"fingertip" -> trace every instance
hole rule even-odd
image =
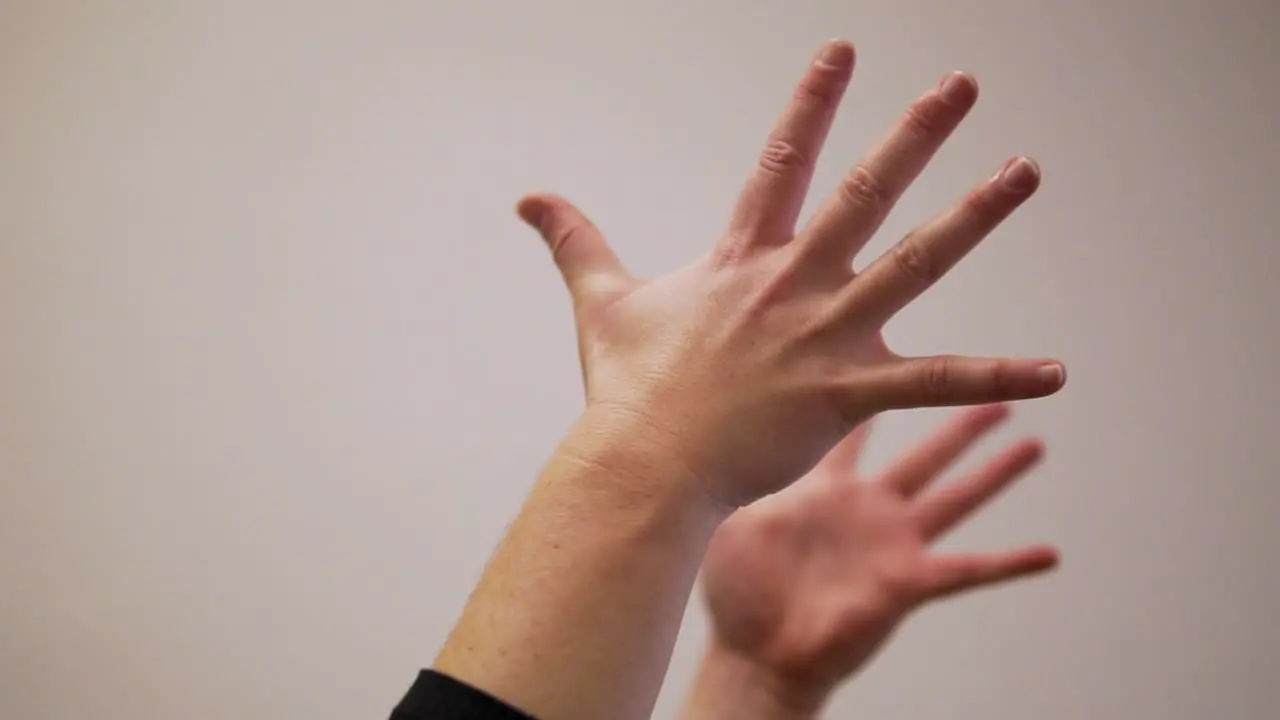
[[[986,567],[987,576],[982,580],[973,586],[997,584],[1041,575],[1056,569],[1060,563],[1060,555],[1056,548],[1047,545],[1023,547],[1006,553]]]
[[[816,62],[830,69],[839,70],[851,70],[856,62],[856,50],[852,43],[847,40],[837,38],[829,41],[822,46],[816,55]]]
[[[975,407],[971,412],[975,420],[985,423],[988,423],[993,426],[1002,422],[1008,418],[1012,411],[1012,407],[1008,402],[1002,401],[999,401]]]
[[[1036,370],[1036,379],[1041,383],[1044,390],[1049,394],[1056,392],[1064,386],[1066,381],[1066,369],[1064,365],[1057,361],[1047,361],[1040,365]]]
[[[549,221],[555,220],[555,215],[563,215],[567,212],[577,210],[570,202],[558,194],[548,192],[529,193],[518,201],[516,207],[517,214],[526,222],[537,228],[544,228]]]
[[[1010,159],[1002,166],[993,179],[1009,191],[1017,195],[1029,195],[1040,187],[1042,176],[1040,166],[1033,159],[1023,156],[1019,156]]]
[[[1049,545],[1034,547],[1029,551],[1031,558],[1028,564],[1033,572],[1047,572],[1056,569],[1061,566],[1062,558],[1060,551],[1056,547]]]
[[[539,195],[526,195],[516,203],[515,210],[518,216],[526,223],[536,229],[540,229],[546,211],[547,205],[544,197]]]
[[[1000,401],[971,406],[959,411],[959,420],[969,431],[980,434],[990,431],[1005,421],[1011,412],[1010,406],[1005,402]]]
[[[1036,462],[1043,458],[1046,452],[1046,446],[1042,438],[1036,437],[1027,437],[1019,440],[1015,447],[1021,454],[1025,454],[1030,462]]]
[[[966,109],[972,106],[976,102],[979,92],[979,87],[975,78],[966,72],[954,71],[944,76],[939,84],[938,91],[939,96],[947,104],[957,108]]]
[[[1027,437],[1015,441],[992,459],[992,480],[999,478],[1000,488],[1015,481],[1043,461],[1044,454],[1044,444],[1039,438]]]

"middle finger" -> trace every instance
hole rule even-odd
[[[957,72],[944,77],[938,87],[918,99],[902,116],[893,130],[845,176],[838,188],[821,206],[802,234],[813,252],[838,254],[848,264],[884,221],[892,207],[927,164],[976,102],[978,91],[976,83],[969,75]]]

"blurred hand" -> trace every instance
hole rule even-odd
[[[930,553],[929,545],[1040,460],[1042,448],[1038,440],[1021,439],[960,480],[924,493],[944,469],[1007,415],[1004,406],[994,405],[966,410],[875,477],[860,477],[854,469],[869,428],[865,424],[846,437],[813,471],[783,492],[738,511],[718,528],[704,562],[703,583],[712,622],[714,653],[750,665],[759,685],[773,689],[781,706],[810,710],[877,651],[907,614],[924,603],[975,588],[1006,582],[1053,568],[1058,560],[1053,548],[1030,547],[994,554],[939,555]]]
[[[1039,171],[1032,161],[1016,157],[973,187],[961,201],[912,233],[856,275],[851,269],[854,255],[867,243],[893,206],[977,100],[977,85],[966,74],[950,74],[915,102],[889,134],[857,163],[802,230],[794,230],[816,161],[854,67],[853,47],[837,41],[823,48],[808,69],[772,133],[734,209],[725,234],[709,253],[674,273],[647,282],[629,274],[585,215],[556,195],[532,195],[521,200],[517,212],[544,237],[572,295],[590,418],[612,418],[595,425],[624,439],[641,431],[648,448],[662,451],[689,471],[681,482],[694,485],[718,506],[729,510],[780,489],[809,470],[843,435],[878,412],[895,408],[984,403],[1049,395],[1062,386],[1065,372],[1057,361],[943,356],[906,359],[890,351],[881,340],[881,327],[951,268],[1038,188]]]

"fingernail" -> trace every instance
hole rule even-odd
[[[854,56],[854,50],[851,44],[842,40],[831,40],[819,51],[818,62],[833,69],[845,69],[852,66]]]
[[[1007,188],[1016,192],[1026,192],[1034,189],[1039,181],[1040,173],[1036,164],[1028,158],[1018,157],[1007,163],[999,174],[999,178]]]
[[[961,72],[953,72],[942,79],[939,88],[939,95],[943,101],[949,105],[960,107],[966,107],[976,99],[976,86],[968,76]]]
[[[1052,363],[1040,367],[1037,371],[1037,378],[1046,383],[1051,385],[1055,388],[1061,387],[1064,383],[1065,379],[1065,371],[1062,365],[1057,363]]]

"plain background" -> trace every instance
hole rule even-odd
[[[1280,532],[1277,367],[1280,71],[1280,5],[1256,2],[938,0],[751,2],[67,2],[5,0],[0,6],[0,710],[3,718],[382,718],[437,648],[538,468],[582,403],[567,297],[541,243],[510,211],[523,191],[553,188],[582,204],[638,273],[666,272],[702,252],[723,227],[731,201],[810,52],[831,36],[856,42],[860,66],[815,181],[815,201],[916,96],[953,68],[973,71],[983,88],[980,104],[862,258],[863,262],[1017,152],[1036,156],[1045,170],[1041,194],[888,330],[898,351],[1061,356],[1071,380],[1059,398],[1024,405],[997,443],[1027,432],[1046,437],[1051,461],[947,544],[976,550],[1044,540],[1060,543],[1066,564],[1051,578],[930,608],[911,621],[889,650],[833,702],[832,718],[1275,718]],[[672,717],[698,657],[705,625],[695,597],[656,717]],[[943,416],[933,411],[885,416],[869,453],[883,462]]]

